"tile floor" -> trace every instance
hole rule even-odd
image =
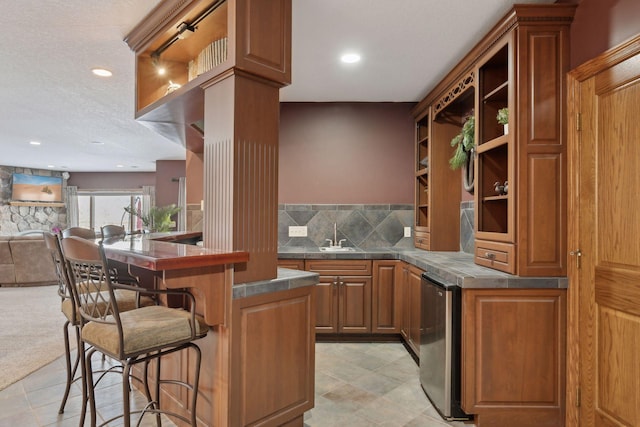
[[[466,424],[459,422],[447,423],[440,418],[420,387],[418,366],[401,343],[316,343],[315,408],[305,415],[305,426],[310,427],[362,426],[413,427],[473,427],[472,423]]]
[[[315,408],[305,415],[305,427],[374,426],[405,427],[473,427],[459,422],[447,423],[442,420],[433,408],[419,386],[418,368],[401,343],[316,343],[316,387]],[[64,359],[60,358],[0,392],[0,427],[78,426],[81,403],[79,384],[74,385],[64,414],[58,416],[57,412],[65,381]],[[110,375],[99,388],[98,422],[102,421],[119,411],[121,391],[119,375]],[[141,425],[146,426],[156,425],[154,417],[147,417]],[[142,404],[144,398],[139,394],[134,397],[133,406]],[[163,426],[172,426],[171,422],[163,422]],[[121,421],[110,425],[121,426]]]

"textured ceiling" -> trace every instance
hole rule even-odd
[[[0,3],[0,25],[3,30],[0,42],[0,165],[74,171],[154,171],[156,160],[184,159],[185,153],[182,146],[157,135],[134,120],[134,55],[123,41],[124,36],[157,4],[158,0],[29,0],[11,1],[5,0]],[[446,73],[511,6],[509,0],[293,0],[293,84],[281,91],[281,101],[417,101],[427,93]],[[339,55],[347,50],[358,50],[364,59],[358,64],[349,66],[340,65]],[[107,80],[91,75],[90,69],[99,66],[112,70],[115,74]],[[550,3],[550,0],[530,0],[523,3]],[[41,142],[40,146],[29,145],[32,140]]]

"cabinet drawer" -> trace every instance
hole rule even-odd
[[[515,274],[516,261],[515,258],[515,248],[513,244],[476,240],[475,247],[475,262],[480,265],[492,268],[509,273]]]
[[[372,274],[372,260],[306,260],[305,262],[306,270],[324,275],[338,275],[342,276],[349,275],[361,275],[368,276]]]
[[[304,260],[300,259],[278,259],[277,265],[279,267],[298,270],[304,270]]]
[[[430,250],[430,233],[426,232],[419,231],[415,231],[414,242],[414,247],[426,250]]]

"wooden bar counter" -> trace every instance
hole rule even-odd
[[[151,234],[103,241],[107,258],[129,265],[133,271],[146,270],[154,275],[155,285],[160,288],[189,288],[196,298],[196,309],[211,327],[207,336],[197,341],[202,353],[202,360],[197,408],[198,424],[204,426],[302,426],[304,413],[314,406],[315,320],[314,289],[319,280],[316,273],[279,269],[276,279],[233,285],[234,265],[248,261],[249,255],[245,252],[222,252],[178,242],[191,241],[199,236],[195,233]],[[184,351],[162,359],[162,377],[192,378],[194,354]],[[189,410],[187,391],[169,384],[162,388],[161,405],[180,412]]]

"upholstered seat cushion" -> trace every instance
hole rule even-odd
[[[118,303],[118,307],[121,312],[129,311],[137,308],[136,303],[137,292],[129,290],[124,290],[120,289],[115,291],[116,299]],[[76,311],[76,319],[72,319],[73,313],[73,303],[72,299],[66,299],[62,301],[61,310],[68,320],[74,325],[79,324],[80,318],[80,313]],[[155,305],[155,301],[151,298],[146,296],[140,296],[140,307]],[[103,311],[104,306],[106,305],[106,301],[100,301],[101,306],[99,311]]]
[[[187,310],[170,308],[162,306],[150,306],[121,313],[120,316],[122,324],[124,340],[124,356],[148,352],[163,346],[170,346],[175,343],[187,342],[191,337],[190,314]],[[120,354],[118,331],[116,325],[96,322],[89,322],[82,328],[82,340],[111,355],[116,355]],[[196,337],[207,335],[208,327],[200,317],[196,315]]]

